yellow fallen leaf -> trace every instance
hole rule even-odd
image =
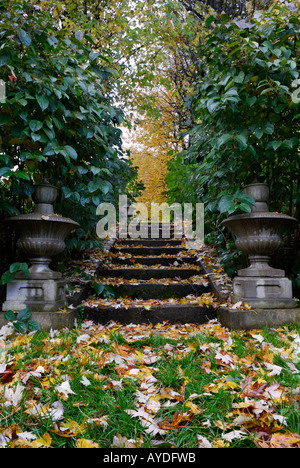
[[[62,422],[59,426],[56,423],[54,426],[54,432],[58,435],[62,437],[73,437],[80,434],[84,431],[84,427],[83,425],[79,425],[76,421],[69,419],[65,420],[67,421]]]
[[[52,439],[49,433],[45,433],[42,437],[35,440],[31,444],[33,448],[50,447],[52,442]]]
[[[81,438],[79,439],[78,439],[76,444],[76,448],[99,448],[99,444],[91,440]]]
[[[230,443],[221,439],[217,439],[214,443],[214,448],[225,448],[229,447]]]
[[[239,387],[240,386],[236,383],[232,381],[228,380],[229,381],[226,381],[222,387],[224,390],[230,389],[234,389]]]
[[[193,414],[198,414],[203,412],[205,410],[202,410],[195,404],[190,401],[188,402],[186,402],[185,405],[186,407],[190,408]]]

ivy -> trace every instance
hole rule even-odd
[[[189,149],[182,154],[186,164],[197,163],[197,198],[211,208],[212,219],[221,221],[221,216],[235,211],[250,212],[251,200],[238,200],[237,191],[256,177],[260,180],[268,182],[271,187],[271,209],[278,211],[282,210],[294,214],[292,203],[299,202],[297,195],[300,188],[298,151],[299,143],[299,128],[297,121],[299,110],[297,99],[293,99],[294,83],[299,77],[297,51],[299,47],[299,16],[291,7],[276,4],[268,11],[255,13],[250,22],[231,20],[227,15],[211,16],[205,22],[210,25],[211,30],[205,41],[201,41],[198,47],[199,64],[202,68],[202,78],[197,81],[193,94],[186,102],[186,108],[193,113],[195,124],[188,133],[190,141]]]
[[[73,28],[72,32],[59,26],[57,17],[45,5],[41,6],[39,1],[17,0],[13,2],[4,2],[0,7],[1,17],[0,77],[6,84],[6,101],[0,105],[0,124],[1,128],[0,151],[0,181],[2,194],[0,202],[2,217],[30,209],[32,205],[33,184],[42,181],[45,176],[60,189],[56,207],[57,213],[74,218],[85,231],[85,239],[93,238],[98,243],[95,233],[97,205],[104,201],[115,201],[120,193],[124,192],[127,184],[135,174],[130,162],[123,154],[120,126],[124,113],[113,103],[113,93],[116,77],[109,65],[111,60],[110,56],[93,49],[92,41],[81,31]],[[80,249],[83,241],[76,232],[68,244],[74,248],[80,243]]]

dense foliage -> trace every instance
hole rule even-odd
[[[299,61],[299,16],[294,3],[285,6],[275,4],[268,12],[256,12],[250,20],[231,20],[228,15],[211,15],[206,20],[206,27],[211,29],[206,39],[198,47],[198,55],[203,74],[197,81],[193,95],[186,100],[186,106],[193,112],[194,122],[189,133],[189,148],[173,161],[168,179],[170,195],[175,191],[172,173],[181,167],[182,161],[194,169],[190,177],[186,169],[187,178],[186,184],[191,190],[190,197],[195,198],[193,191],[196,185],[196,197],[205,203],[208,239],[221,242],[228,233],[220,230],[220,220],[237,210],[250,212],[250,201],[240,190],[255,178],[270,185],[270,211],[280,211],[300,217],[299,122],[299,101],[296,88],[299,88],[299,73],[297,69]]]
[[[114,72],[110,67],[110,57],[99,53],[91,37],[83,31],[63,29],[47,3],[20,1],[1,2],[1,22],[0,77],[6,84],[6,101],[0,105],[0,156],[1,198],[0,202],[1,218],[31,209],[34,184],[46,178],[59,188],[59,197],[55,210],[62,215],[72,216],[81,226],[68,241],[68,247],[82,250],[99,242],[93,233],[96,223],[96,207],[103,201],[115,201],[120,193],[124,193],[127,183],[136,173],[122,151],[121,131],[118,127],[122,121],[124,114],[113,104],[111,96],[116,80]]]
[[[169,202],[205,202],[207,239],[228,245],[228,233],[219,229],[223,217],[237,210],[249,211],[251,200],[242,193],[242,187],[256,176],[270,184],[271,192],[270,209],[299,216],[300,198],[300,183],[298,155],[299,75],[298,71],[299,17],[295,2],[253,0],[249,2],[186,0],[171,1],[155,0],[127,2],[120,0],[90,2],[83,0],[68,0],[64,2],[40,0],[31,1],[19,0],[15,2],[6,1],[2,3],[3,19],[1,25],[0,76],[7,84],[7,101],[0,108],[1,142],[1,217],[30,209],[33,184],[45,175],[61,189],[57,209],[61,214],[69,214],[82,224],[75,237],[69,239],[69,246],[82,250],[93,243],[91,236],[95,223],[95,208],[100,201],[113,201],[137,173],[122,156],[122,143],[119,128],[123,115],[112,102],[119,102],[126,111],[127,122],[138,127],[144,146],[137,156],[149,169],[157,154],[164,167],[170,158],[167,180]],[[130,188],[135,192],[136,186],[131,182]]]

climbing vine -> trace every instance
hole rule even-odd
[[[30,210],[34,185],[47,177],[51,183],[58,186],[60,195],[56,207],[58,214],[71,215],[81,226],[68,240],[67,246],[80,251],[99,243],[93,232],[97,221],[96,208],[101,201],[113,201],[125,190],[127,182],[136,174],[130,163],[123,155],[120,126],[124,113],[113,104],[112,93],[116,77],[110,66],[110,56],[99,52],[90,36],[82,30],[69,31],[61,27],[47,1],[42,5],[37,1],[18,0],[14,2],[3,2],[0,7],[2,20],[1,24],[0,77],[6,84],[6,100],[0,104],[0,172],[1,194],[0,204],[1,218]],[[7,247],[4,233],[1,238],[3,258]]]

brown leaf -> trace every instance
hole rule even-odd
[[[12,382],[14,376],[14,372],[12,368],[7,369],[4,373],[0,373],[0,383],[3,385],[7,384]]]
[[[11,75],[8,76],[8,77],[13,84],[15,84],[17,80],[17,78],[14,72],[12,71],[11,70]]]
[[[161,429],[166,430],[171,430],[178,429],[179,425],[181,425],[187,422],[189,422],[193,419],[194,415],[192,411],[190,411],[187,413],[183,413],[183,410],[179,415],[177,411],[175,413],[171,422],[170,422],[166,420],[162,423],[158,424]]]
[[[262,437],[261,439],[255,439],[254,441],[257,447],[262,448],[300,448],[300,435],[296,433],[280,433],[278,432],[273,434],[266,439],[266,437]]]

